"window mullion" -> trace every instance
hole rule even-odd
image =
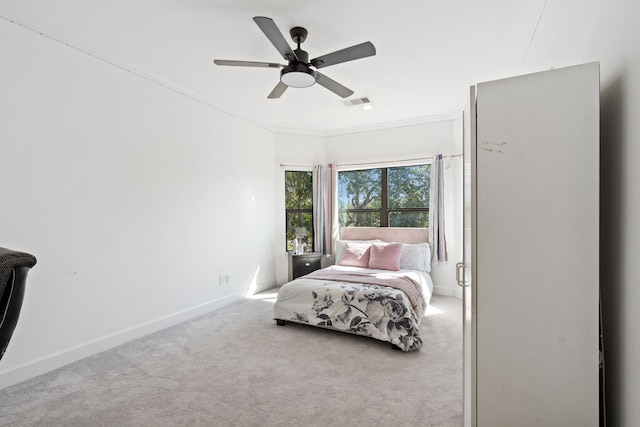
[[[380,224],[381,227],[388,227],[389,220],[388,215],[389,215],[388,210],[388,196],[387,173],[387,168],[381,168],[381,201]]]

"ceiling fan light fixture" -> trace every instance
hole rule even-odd
[[[316,81],[316,75],[314,71],[308,67],[302,64],[297,64],[295,65],[290,65],[282,69],[280,79],[282,83],[290,87],[301,88],[312,86]]]
[[[344,99],[353,95],[353,91],[312,68],[318,69],[375,55],[376,51],[375,46],[369,41],[332,52],[310,60],[308,52],[301,49],[301,44],[306,40],[308,33],[304,27],[293,27],[290,31],[291,37],[298,47],[293,51],[273,20],[263,16],[255,16],[253,19],[260,29],[281,55],[289,63],[286,65],[266,62],[227,60],[217,59],[213,61],[217,65],[251,67],[272,68],[282,68],[279,82],[266,98],[271,99],[277,99],[285,92],[288,87],[302,88],[309,87],[316,83]]]

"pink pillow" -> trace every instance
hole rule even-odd
[[[370,248],[371,244],[367,243],[346,243],[342,256],[337,265],[347,266],[362,267],[366,268],[369,266]]]
[[[372,243],[370,251],[369,268],[374,269],[380,269],[397,271],[400,267],[400,262],[402,251],[402,244],[398,243]]]

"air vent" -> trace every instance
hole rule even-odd
[[[370,104],[371,102],[369,98],[367,97],[359,97],[361,98],[356,98],[348,100],[343,101],[343,103],[346,107],[357,106],[357,105]]]

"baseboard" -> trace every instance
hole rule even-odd
[[[6,371],[0,371],[0,389],[8,387],[54,370],[126,343],[143,337],[215,310],[242,299],[239,295],[229,295],[189,309],[182,311],[160,319],[143,324],[103,338],[97,339],[86,344],[67,350],[47,356]]]
[[[451,287],[448,287],[434,286],[433,290],[433,294],[436,295],[449,296],[453,296],[453,292]]]
[[[465,289],[459,286],[456,286],[453,291],[451,295],[459,299],[463,299],[463,290]]]

